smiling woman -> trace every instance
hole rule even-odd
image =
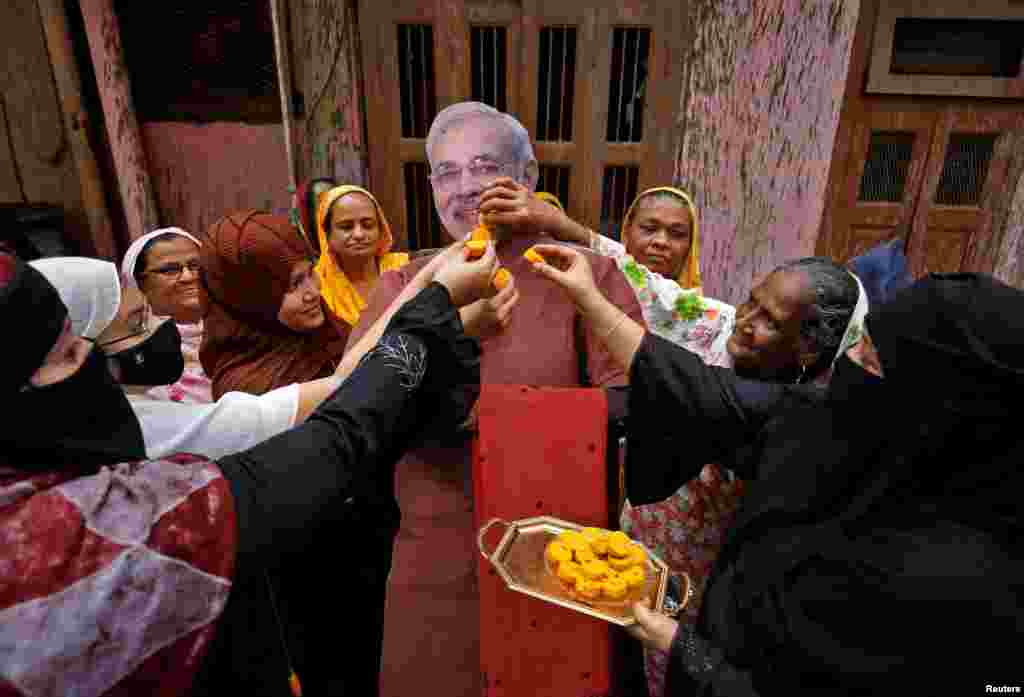
[[[231,390],[259,394],[295,382],[303,382],[331,375],[340,361],[350,329],[328,308],[320,295],[319,278],[312,268],[313,249],[286,217],[251,211],[227,216],[212,227],[201,254],[202,278],[208,309],[200,358],[212,380],[215,399]]]

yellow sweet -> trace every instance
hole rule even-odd
[[[616,571],[623,572],[636,565],[632,555],[621,557],[617,557],[609,555],[606,560],[609,566]]]
[[[622,558],[629,555],[632,542],[626,534],[620,531],[612,532],[608,537],[608,555]]]
[[[494,286],[497,291],[503,290],[513,278],[511,273],[503,267],[498,269],[492,281]]]
[[[630,588],[637,588],[643,585],[646,580],[646,573],[644,568],[640,566],[633,566],[623,572],[621,576]]]
[[[532,247],[531,247],[525,251],[523,255],[526,259],[532,263],[547,263],[544,257]]]
[[[575,561],[582,564],[596,560],[598,558],[589,547],[580,549],[574,551],[573,554]]]
[[[484,223],[480,222],[477,227],[472,230],[470,238],[471,241],[478,241],[487,242],[492,240],[492,236],[489,228]]]
[[[563,582],[570,586],[575,586],[579,581],[583,579],[582,571],[580,566],[574,562],[566,561],[558,564],[558,578]]]
[[[606,578],[602,583],[602,591],[604,595],[611,599],[616,600],[622,599],[628,592],[628,583],[619,576]]]
[[[631,557],[635,565],[645,566],[647,562],[647,555],[645,551],[641,546],[634,544],[631,548]]]
[[[589,550],[589,545],[585,539],[581,534],[575,531],[565,531],[556,538],[575,553],[579,550]]]
[[[556,564],[571,560],[573,555],[572,551],[563,543],[556,539],[548,544],[546,551],[547,556],[550,561]]]
[[[476,259],[482,257],[486,251],[487,243],[486,241],[472,240],[468,240],[465,245],[469,251],[468,258],[471,259]]]
[[[582,564],[582,570],[585,577],[592,580],[602,579],[608,575],[609,568],[607,563],[598,559],[594,559]]]
[[[584,598],[592,599],[596,599],[601,596],[602,588],[602,583],[585,579],[581,579],[576,585],[576,592]]]
[[[590,527],[582,529],[581,533],[588,542],[596,555],[600,556],[604,556],[608,554],[608,531],[598,528]]]

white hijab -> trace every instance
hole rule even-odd
[[[134,275],[139,258],[147,243],[157,237],[170,234],[182,236],[194,242],[197,246],[201,246],[201,242],[191,234],[178,227],[169,227],[152,231],[134,240],[126,252],[121,265],[121,282],[125,288],[138,288]]]
[[[94,339],[104,331],[117,314],[121,300],[121,286],[116,265],[107,261],[83,257],[48,257],[28,262],[55,287],[68,310],[73,332],[76,336]]]
[[[832,369],[840,356],[862,339],[864,331],[864,321],[869,309],[868,296],[862,283],[855,273],[849,272],[858,285],[858,299],[841,341],[839,348],[832,362]]]

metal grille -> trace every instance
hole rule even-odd
[[[503,112],[507,110],[506,59],[506,27],[471,27],[472,100],[485,103]]]
[[[909,75],[976,76],[1004,78],[1019,77],[1024,56],[1024,21],[989,19],[940,19],[903,17],[895,20],[892,57],[890,68],[891,73]]]
[[[413,138],[425,138],[436,113],[435,79],[433,59],[433,35],[432,26],[428,25],[398,24],[398,54],[401,106],[402,137]]]
[[[539,169],[538,191],[545,191],[555,195],[560,201],[565,209],[569,210],[570,170],[569,166],[541,165]]]
[[[644,98],[650,43],[650,30],[638,28],[615,28],[613,32],[607,132],[607,142],[638,142],[642,140],[643,128]]]
[[[858,200],[864,202],[879,202],[900,203],[903,199],[909,170],[912,159],[915,136],[914,132],[880,131],[872,132],[858,196]]]
[[[605,168],[602,189],[601,222],[601,233],[617,240],[621,240],[621,226],[627,210],[638,193],[639,166],[612,166]]]
[[[981,198],[998,134],[952,134],[948,145],[935,199],[935,204],[955,206],[977,206]]]
[[[428,180],[429,168],[427,163],[404,163],[403,170],[405,188],[407,228],[409,250],[413,251],[444,246],[444,237],[440,220],[436,212],[432,197],[432,191]]]
[[[155,4],[116,0],[114,6],[119,24],[126,64],[130,71],[133,101],[139,120],[280,122],[281,114],[270,4],[265,0],[240,0],[230,3],[198,3],[188,0],[170,0]],[[174,45],[174,57],[171,61],[165,51],[153,50],[156,37],[166,45]]]
[[[573,27],[543,27],[540,32],[538,70],[538,104],[536,137],[538,141],[572,141],[572,136],[577,30]]]

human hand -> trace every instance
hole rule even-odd
[[[669,652],[678,627],[678,622],[670,617],[650,610],[641,603],[634,603],[633,607],[636,624],[627,627],[627,631],[630,635],[644,643],[647,647],[667,652]]]
[[[502,331],[507,328],[511,320],[512,309],[518,301],[519,294],[513,277],[503,289],[490,298],[482,299],[464,308],[463,317],[463,323],[466,334],[478,338],[484,338]]]
[[[441,259],[432,280],[441,284],[447,288],[453,304],[458,308],[474,302],[488,294],[494,276],[498,268],[498,261],[493,242],[489,243],[483,256],[474,260],[469,259],[469,251],[463,243],[453,245],[457,251],[447,249],[438,255]]]
[[[533,248],[544,257],[547,263],[539,263],[532,265],[535,270],[562,287],[569,295],[577,306],[583,306],[588,300],[602,296],[596,286],[589,262],[584,254],[575,249],[561,245],[541,244]]]
[[[500,230],[509,230],[515,232],[534,233],[546,230],[552,227],[552,220],[558,215],[564,215],[555,207],[535,197],[527,187],[508,177],[500,177],[481,196],[479,208],[482,221],[490,227]]]

